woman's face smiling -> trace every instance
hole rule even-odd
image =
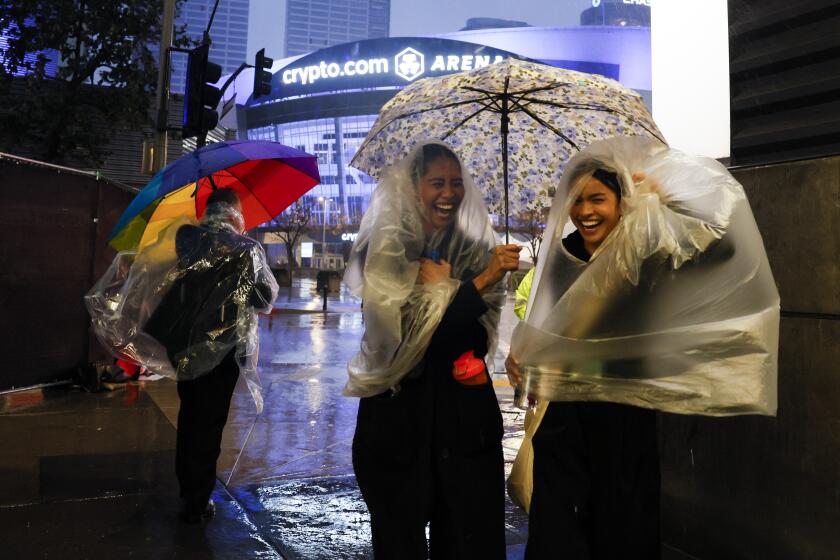
[[[586,182],[583,189],[571,208],[570,217],[583,238],[585,248],[591,256],[619,222],[621,215],[619,200],[615,193],[606,185],[594,177],[589,177]]]
[[[439,157],[426,163],[426,173],[419,178],[419,189],[421,201],[426,211],[427,220],[432,229],[441,229],[452,223],[464,195],[464,185],[459,162],[448,157]]]

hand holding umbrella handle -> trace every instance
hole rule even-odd
[[[480,293],[485,291],[492,286],[501,280],[508,271],[514,271],[518,269],[519,263],[519,254],[521,247],[514,244],[500,245],[495,247],[490,261],[484,271],[483,271],[473,279],[473,283]]]

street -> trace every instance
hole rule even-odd
[[[257,417],[252,399],[241,379],[233,398],[217,470],[216,517],[204,526],[185,526],[177,524],[178,498],[173,465],[178,401],[174,382],[167,379],[140,382],[109,392],[90,394],[67,386],[6,394],[0,397],[0,435],[8,448],[0,460],[3,487],[0,493],[0,525],[5,549],[14,557],[76,558],[275,558],[304,559],[371,558],[368,514],[353,475],[350,452],[358,400],[341,396],[347,361],[357,349],[364,326],[358,300],[345,291],[329,298],[327,314],[321,312],[321,298],[312,291],[314,282],[304,279],[281,291],[274,314],[260,321],[260,367],[265,403],[264,413]],[[504,444],[508,472],[521,440],[523,412],[512,407],[513,393],[504,375],[493,376],[506,427]],[[509,559],[522,558],[528,517],[508,501],[506,526]],[[515,320],[511,299],[504,311],[502,330],[509,332]]]

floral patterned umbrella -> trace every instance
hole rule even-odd
[[[459,155],[483,192],[490,212],[504,215],[507,232],[509,215],[517,216],[550,205],[552,187],[558,185],[566,162],[576,152],[595,140],[622,135],[651,136],[664,141],[640,96],[613,80],[600,76],[562,69],[538,63],[510,58],[504,61],[473,71],[420,80],[402,90],[383,107],[376,122],[350,164],[376,178],[381,170],[402,158],[418,143],[432,139],[444,141]],[[509,184],[515,186],[513,196],[509,196]]]

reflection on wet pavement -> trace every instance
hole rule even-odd
[[[282,311],[262,320],[260,327],[261,345],[260,373],[265,393],[265,410],[260,418],[252,414],[253,404],[244,399],[235,401],[237,406],[229,422],[235,425],[244,419],[236,433],[226,434],[240,442],[241,453],[220,467],[220,475],[256,524],[264,529],[263,535],[288,558],[367,558],[371,557],[369,518],[352,472],[351,446],[358,400],[340,396],[346,377],[346,363],[357,350],[364,328],[359,302],[347,293],[342,293],[341,308],[327,313],[293,313],[294,308],[305,309],[305,305],[291,305],[306,289],[298,289],[294,298]],[[503,376],[494,376],[506,427],[504,446],[508,473],[521,441],[524,414],[512,406],[512,391]],[[521,558],[526,537],[527,516],[509,501],[507,511],[509,558]],[[502,315],[511,317],[502,326],[503,336],[509,337],[515,318],[510,308]],[[501,364],[508,347],[501,343],[496,360]],[[249,422],[248,434],[244,429]]]
[[[285,558],[370,558],[370,526],[365,509],[352,474],[338,477],[322,477],[294,479],[281,484],[262,484],[242,488],[236,495],[249,511],[250,516],[263,530],[263,535],[276,545]]]
[[[328,313],[311,311],[322,302],[303,281],[280,296],[280,308],[260,321],[260,369],[265,401],[264,413],[258,417],[244,382],[236,387],[217,470],[220,482],[214,494],[218,515],[205,526],[186,527],[177,523],[178,505],[173,460],[178,401],[174,383],[168,380],[127,387],[112,393],[90,394],[63,389],[0,395],[0,436],[5,452],[0,459],[0,534],[9,557],[32,557],[34,551],[55,558],[227,558],[350,559],[371,557],[369,518],[352,472],[351,449],[358,400],[341,396],[348,360],[356,351],[364,328],[359,302],[346,292],[330,299]],[[523,413],[512,406],[512,392],[503,376],[493,376],[505,423],[504,455],[508,472],[521,440]],[[522,558],[528,517],[508,501],[507,510],[508,559]],[[510,331],[514,319],[506,319],[501,331]],[[502,316],[513,318],[512,310],[506,309]],[[497,363],[507,348],[501,345]]]
[[[0,539],[3,558],[109,559],[116,558],[144,558],[223,559],[246,558],[281,559],[281,555],[261,535],[244,510],[220,484],[213,495],[218,511],[211,525],[186,526],[178,523],[179,503],[174,471],[175,427],[147,393],[146,386],[160,391],[166,387],[156,384],[126,385],[115,391],[91,394],[69,387],[31,390],[0,395],[0,440],[4,446],[0,459]]]

